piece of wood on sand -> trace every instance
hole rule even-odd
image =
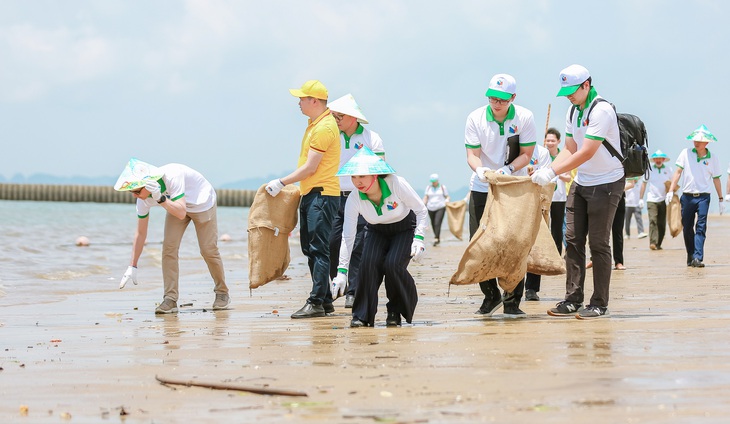
[[[164,377],[156,375],[156,380],[163,384],[202,387],[217,390],[227,390],[242,391],[259,394],[268,395],[294,396],[307,397],[307,393],[299,391],[272,389],[263,388],[259,387],[245,386],[237,384],[214,382],[209,382],[189,380],[183,380]]]

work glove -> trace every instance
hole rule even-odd
[[[345,289],[347,285],[347,275],[343,273],[338,272],[337,276],[332,280],[331,285],[331,294],[334,301],[345,294]]]
[[[509,168],[508,166],[504,166],[502,167],[496,171],[498,174],[507,175],[512,175],[512,173]]]
[[[419,262],[423,255],[425,251],[425,245],[423,241],[414,237],[412,244],[410,257],[411,256],[415,262]]]
[[[725,210],[724,202],[720,198],[719,207],[719,211],[720,215],[723,215]]]
[[[639,208],[642,209],[643,209],[645,204],[643,199],[640,199],[639,202]]]
[[[724,201],[729,202],[730,202],[730,194],[726,194],[724,198]]]
[[[145,182],[145,188],[149,191],[151,196],[155,201],[159,201],[162,195],[161,192],[160,186],[158,182],[153,180],[152,180]]]
[[[556,174],[551,167],[546,167],[548,168],[543,168],[536,171],[532,174],[531,178],[532,182],[533,182],[541,186],[544,186],[551,182],[556,176]]]
[[[121,279],[119,287],[119,289],[123,289],[125,286],[130,280],[136,285],[138,284],[137,279],[137,268],[133,266],[129,266]]]
[[[667,206],[670,204],[673,198],[674,194],[673,192],[668,192],[666,195],[665,202]]]
[[[487,182],[487,179],[485,175],[486,172],[491,171],[491,169],[487,167],[477,167],[475,171],[475,172],[477,176],[481,182]]]
[[[267,184],[265,188],[268,193],[273,197],[276,197],[283,188],[284,186],[280,179],[276,179],[272,180]]]

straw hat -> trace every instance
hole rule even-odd
[[[120,191],[131,191],[145,186],[146,182],[159,180],[164,174],[161,169],[135,158],[131,158],[119,177],[114,187],[115,190]]]
[[[351,94],[347,94],[329,103],[328,106],[331,111],[340,113],[357,118],[357,121],[362,124],[369,124],[361,109]]]
[[[670,159],[667,154],[666,154],[660,149],[659,149],[650,156],[651,159],[655,159],[659,158],[664,159],[665,162],[669,160]]]
[[[700,127],[687,136],[687,139],[692,141],[707,142],[716,142],[717,138],[713,135],[705,125],[701,125]]]
[[[341,167],[335,176],[369,175],[382,175],[395,173],[395,170],[380,157],[367,147],[364,146],[346,163]]]

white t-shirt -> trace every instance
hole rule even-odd
[[[427,201],[426,206],[429,211],[434,211],[439,210],[445,208],[446,204],[446,199],[449,195],[447,188],[443,184],[439,184],[438,187],[434,187],[431,183],[425,188],[425,196],[427,196]]]
[[[590,105],[581,114],[579,110],[574,111],[572,121],[570,117],[572,106],[566,114],[566,137],[571,137],[576,141],[578,151],[582,146],[586,138],[601,140],[606,139],[619,153],[621,152],[618,123],[615,111],[609,103],[601,101],[594,106],[589,119],[587,115]],[[614,182],[622,179],[624,175],[623,166],[619,160],[611,155],[607,148],[602,145],[591,158],[578,167],[575,182],[582,186],[594,186]],[[600,96],[593,100],[594,103]]]
[[[366,197],[362,199],[361,194],[358,190],[353,190],[348,197],[345,205],[341,248],[340,248],[338,268],[348,269],[350,258],[356,235],[358,215],[362,215],[369,224],[387,224],[402,221],[412,210],[416,216],[416,223],[415,236],[424,237],[427,224],[428,212],[422,200],[404,178],[391,174],[380,180],[381,188],[385,185],[390,193],[387,197],[384,189],[382,204],[377,207]]]
[[[628,178],[627,181],[634,179],[635,183],[636,183],[633,188],[630,189],[625,192],[625,207],[638,207],[639,205],[640,196],[641,184],[639,184],[639,177],[634,178]]]
[[[537,140],[537,134],[534,121],[533,113],[529,110],[518,105],[512,104],[503,125],[493,119],[489,105],[481,107],[470,113],[467,118],[465,130],[465,144],[467,149],[480,149],[480,157],[482,165],[491,169],[496,170],[504,166],[507,152],[507,139],[512,136],[519,135],[519,146],[526,146],[536,145]],[[488,183],[481,182],[473,171],[470,181],[470,190],[480,192],[488,192]]]
[[[162,178],[161,190],[162,194],[168,197],[169,201],[175,201],[183,197],[185,198],[187,212],[196,213],[207,211],[216,205],[216,194],[211,184],[197,171],[184,165],[172,163],[159,167],[164,174]],[[143,218],[148,215],[151,207],[160,205],[149,196],[147,199],[137,199],[136,206],[138,217]]]
[[[340,169],[346,163],[364,146],[368,147],[372,151],[380,156],[384,156],[385,153],[382,139],[379,134],[366,128],[361,123],[356,131],[348,141],[344,132],[340,132],[341,149],[340,162]],[[340,191],[351,191],[355,189],[350,176],[340,176]]]
[[[705,158],[698,159],[695,148],[684,148],[678,157],[675,165],[683,169],[682,176],[682,193],[711,193],[715,190],[713,181],[713,178],[719,178],[722,173],[718,158],[712,155],[708,148]]]
[[[654,163],[651,167],[649,178],[648,180],[644,176],[643,181],[647,183],[648,190],[647,195],[647,202],[651,202],[656,203],[665,201],[667,190],[665,182],[670,182],[673,174],[673,168],[663,164],[659,169]]]

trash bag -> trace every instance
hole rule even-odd
[[[560,254],[552,237],[548,224],[550,220],[550,208],[555,187],[555,183],[551,183],[542,188],[541,195],[541,205],[542,219],[540,223],[536,240],[529,253],[527,264],[527,272],[539,275],[561,275],[566,273],[565,261]]]
[[[446,203],[447,217],[450,232],[458,239],[462,240],[464,225],[464,221],[467,208],[467,204],[465,200],[461,200],[457,201]]]
[[[670,234],[673,238],[682,233],[683,228],[681,214],[681,206],[680,202],[679,197],[675,194],[667,207],[666,214],[667,212],[667,221],[669,226]]]

